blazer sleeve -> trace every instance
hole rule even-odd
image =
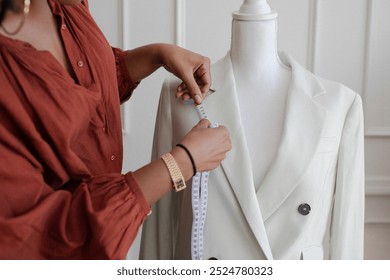
[[[333,212],[331,221],[330,238],[330,259],[363,259],[364,247],[364,221],[365,199],[365,181],[364,158],[364,133],[362,101],[359,95],[357,93],[347,115],[342,134],[339,152]]]
[[[143,225],[139,259],[150,259],[154,260],[159,259],[174,259],[174,238],[175,228],[173,219],[175,211],[173,201],[173,197],[172,192],[170,192],[152,206],[152,213],[147,219]],[[168,79],[164,81],[161,92],[155,126],[152,155],[152,161],[160,158],[163,154],[172,150],[172,138],[173,132],[172,128],[171,105],[171,97],[174,96],[170,81]]]

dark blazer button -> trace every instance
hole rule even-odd
[[[214,257],[211,257],[207,260],[218,260],[218,259]]]
[[[306,203],[302,203],[304,204],[299,205],[298,210],[299,213],[303,215],[308,215],[310,213],[311,209],[310,205]]]

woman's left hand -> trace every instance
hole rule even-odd
[[[157,43],[143,46],[127,51],[126,58],[126,63],[129,74],[133,81],[139,82],[162,66],[167,70],[183,81],[177,88],[176,96],[184,100],[193,98],[196,104],[200,104],[207,94],[210,88],[211,83],[210,70],[210,62],[209,58],[203,56],[172,44]]]
[[[177,87],[176,97],[185,100],[192,98],[196,104],[200,104],[207,94],[211,86],[210,65],[210,59],[198,54],[174,45],[163,45],[161,54],[162,64],[165,69],[184,81]]]

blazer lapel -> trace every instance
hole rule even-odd
[[[309,72],[285,54],[280,54],[286,65],[290,65],[292,69],[292,79],[289,90],[286,109],[286,113],[283,136],[276,157],[265,176],[258,190],[257,194],[258,202],[260,206],[264,221],[265,221],[281,206],[284,201],[293,191],[306,170],[319,142],[326,117],[326,111],[315,102],[315,98],[325,93],[323,88],[315,76]]]
[[[204,106],[209,115],[209,119],[227,127],[230,133],[233,148],[228,154],[226,159],[222,163],[222,168],[232,188],[249,225],[253,232],[263,252],[267,259],[273,259],[273,258],[256,194],[253,179],[253,174],[244,133],[242,128],[234,78],[230,58],[230,54],[212,66],[212,71],[213,83],[212,88],[215,92],[208,97],[204,102]]]

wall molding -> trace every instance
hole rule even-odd
[[[119,8],[121,11],[118,21],[119,21],[120,35],[120,43],[123,50],[131,49],[130,41],[130,27],[131,25],[129,13],[131,11],[130,4],[128,0],[119,0]],[[175,39],[175,44],[181,47],[185,48],[186,46],[186,1],[184,0],[175,0]],[[130,135],[132,130],[130,121],[131,117],[131,108],[129,102],[121,106],[122,122],[122,130],[124,135]]]
[[[362,88],[363,90],[361,94],[362,95],[363,107],[369,103],[367,102],[369,89],[368,90],[370,67],[370,63],[372,50],[371,47],[373,35],[372,36],[373,30],[373,22],[374,4],[374,0],[367,0],[366,19],[365,41],[364,62],[364,69],[362,83]],[[381,127],[369,126],[368,124],[366,125],[365,136],[371,138],[379,137],[390,137],[390,127]]]
[[[365,222],[366,226],[368,224],[372,225],[373,224],[387,225],[390,224],[390,217],[386,216],[371,215],[367,215],[367,213],[366,212],[365,218]]]
[[[365,134],[366,137],[390,137],[390,128],[388,127],[374,127],[366,129]]]
[[[175,5],[175,44],[181,47],[185,48],[186,46],[186,4],[185,0],[176,0]]]
[[[368,218],[370,219],[366,219],[365,222],[366,226],[368,223],[369,225],[376,224],[390,224],[390,217],[389,219],[385,218]]]
[[[129,36],[131,34],[129,29],[130,25],[130,16],[129,18],[130,5],[128,0],[120,0],[119,3],[119,7],[121,12],[119,16],[119,21],[120,37],[121,49],[125,50],[131,49],[129,44],[130,40]],[[130,113],[129,102],[121,106],[122,122],[122,130],[124,135],[129,135],[131,132],[130,117]]]
[[[383,203],[383,198],[390,201],[390,177],[384,176],[370,176],[366,178],[366,198],[370,197],[371,203],[377,199],[381,199],[376,201],[379,203]],[[383,211],[378,212],[377,213],[378,209],[367,208],[365,216],[365,224],[378,224],[385,225],[390,224],[390,213]]]
[[[316,57],[317,53],[318,31],[318,25],[319,5],[318,0],[314,0],[309,2],[309,18],[308,43],[307,66],[308,70],[312,72],[313,73],[315,73],[316,69]]]
[[[364,54],[365,57],[364,62],[364,69],[362,82],[362,86],[363,92],[362,91],[363,106],[367,104],[368,92],[368,82],[370,70],[371,47],[372,39],[373,10],[374,0],[367,0],[366,19],[365,49]],[[374,198],[385,197],[390,197],[390,177],[370,176],[372,177],[366,177],[366,197]],[[375,138],[390,137],[390,127],[368,127],[365,131],[365,137],[370,138]],[[366,213],[366,219],[365,223],[370,225],[375,224],[390,224],[390,217],[387,215],[367,215],[370,213]]]
[[[372,35],[372,23],[373,5],[372,0],[367,0],[366,19],[365,41],[364,52],[364,67],[362,83],[362,91],[363,89],[362,95],[363,105],[368,103],[366,101],[368,89],[369,64],[370,58],[371,49],[370,46]]]
[[[365,184],[366,182],[366,196],[390,196],[390,177],[384,176],[369,176],[371,177],[366,177]]]

